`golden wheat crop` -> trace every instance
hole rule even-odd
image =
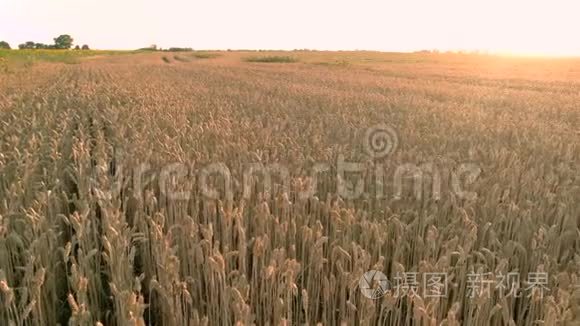
[[[504,58],[465,55],[296,52],[292,63],[246,62],[249,53],[228,52],[202,60],[186,53],[166,64],[157,53],[98,58],[73,65],[40,63],[0,74],[0,320],[2,325],[487,325],[580,325],[580,61]],[[545,287],[514,295],[492,291],[468,295],[473,273],[518,274],[524,289],[531,274],[546,273]],[[391,290],[375,300],[363,296],[358,281],[369,270],[382,271],[392,282],[402,273],[417,273],[419,284],[415,295],[399,295]],[[393,197],[394,171],[408,165],[430,164],[442,173],[442,196],[434,197],[430,186],[414,191],[414,178],[405,178],[403,192]],[[400,145],[390,156],[379,159],[369,158],[363,147],[365,130],[382,122],[396,129]],[[462,198],[452,191],[449,176],[463,163],[474,164],[481,172],[467,187],[478,197]],[[424,273],[445,273],[447,292],[445,296],[425,297]],[[258,173],[246,179],[249,164],[255,167],[285,167],[289,176],[274,174],[271,188]],[[365,194],[348,199],[337,194],[338,182],[353,182],[365,180]],[[364,172],[337,181],[336,172],[341,159],[365,166]],[[210,197],[200,185],[200,171],[209,166],[223,172],[206,178],[218,195]],[[320,161],[329,167],[314,180],[311,169]],[[180,166],[183,173],[167,175],[167,166]],[[383,197],[378,195],[377,177],[385,184]],[[298,195],[315,182],[314,192],[307,196]],[[178,190],[186,195],[176,198],[169,193]]]

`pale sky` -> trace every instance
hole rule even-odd
[[[0,0],[0,40],[8,41],[14,47],[26,41],[52,43],[52,39],[61,34],[71,34],[78,44],[89,44],[92,48],[107,49],[134,49],[154,44],[164,47],[191,47],[195,49],[286,49],[304,48],[326,50],[354,50],[410,51],[425,49],[456,50],[483,50],[521,54],[580,55],[580,1],[570,0],[347,0],[189,0]]]

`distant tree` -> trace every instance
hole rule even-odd
[[[54,44],[56,49],[70,49],[72,46],[74,40],[73,39],[70,35],[65,35],[67,34],[63,35],[58,36],[60,37],[54,38]]]
[[[19,49],[34,49],[36,44],[37,43],[31,42],[33,41],[29,41],[23,44],[18,45]]]
[[[47,47],[48,46],[42,43],[35,43],[34,48],[37,49],[46,49]]]
[[[86,44],[85,43],[82,47],[82,50],[90,50],[89,46]]]
[[[80,50],[81,49],[79,45],[76,45],[74,48],[74,50]]]
[[[11,49],[10,45],[8,45],[10,44],[4,41],[0,41],[0,49]]]
[[[148,47],[137,49],[140,51],[157,51],[161,49],[158,49],[157,45],[153,44]]]

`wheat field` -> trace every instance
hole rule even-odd
[[[0,325],[517,325],[580,325],[580,60],[524,58],[458,54],[407,54],[364,52],[225,52],[145,53],[80,58],[74,62],[38,62],[18,66],[3,58],[0,70]],[[364,143],[369,129],[387,125],[395,138],[388,155],[373,157]],[[369,271],[381,271],[389,281],[388,291],[373,282],[371,288],[384,290],[372,299],[366,296],[360,279]],[[497,286],[505,275],[518,276],[510,292]],[[425,278],[436,274],[442,277],[435,296]],[[277,170],[270,176],[251,171]]]

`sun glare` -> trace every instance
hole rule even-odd
[[[499,29],[494,29],[493,37],[499,40],[497,51],[514,55],[539,56],[568,56],[580,54],[580,43],[574,40],[573,31],[578,30],[574,14],[578,12],[580,6],[568,2],[568,6],[560,6],[557,2],[543,1],[530,1],[511,4],[506,4],[505,12]],[[490,21],[488,25],[494,25],[495,21]]]

